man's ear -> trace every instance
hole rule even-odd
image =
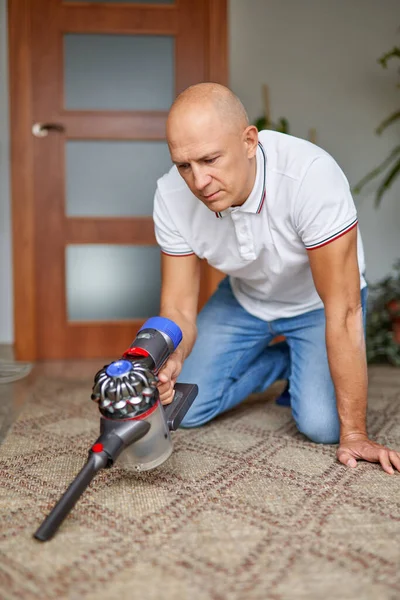
[[[249,159],[254,157],[256,154],[258,142],[258,130],[254,125],[250,125],[244,130],[243,135],[243,140],[246,146],[247,151],[247,155]]]

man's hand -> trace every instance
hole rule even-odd
[[[337,453],[338,460],[346,466],[353,467],[357,467],[357,460],[364,460],[370,462],[380,463],[385,472],[389,474],[394,474],[394,468],[400,472],[400,453],[369,440],[367,436],[358,434],[350,434],[341,439]]]
[[[170,404],[173,400],[175,392],[173,388],[174,388],[177,378],[181,371],[183,362],[181,353],[179,351],[175,351],[170,357],[162,369],[158,374],[159,383],[157,384],[161,402],[164,405]]]

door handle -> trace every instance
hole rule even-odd
[[[36,122],[32,127],[32,132],[35,137],[46,137],[51,130],[57,132],[62,133],[66,130],[62,124],[54,123],[42,123]]]

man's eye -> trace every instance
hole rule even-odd
[[[186,164],[182,164],[178,165],[178,169],[183,170],[189,169],[190,165],[185,163]]]
[[[207,164],[212,164],[216,161],[217,157],[213,157],[215,158],[205,159],[205,161],[203,161]]]

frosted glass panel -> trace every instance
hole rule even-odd
[[[69,321],[112,320],[144,318],[159,314],[160,284],[160,249],[156,246],[123,246],[86,244],[84,245],[69,245],[66,249],[66,269],[67,313]]]
[[[105,110],[168,110],[173,101],[174,93],[174,38],[169,36],[91,34],[64,34],[64,88],[65,108],[70,109]]]
[[[66,141],[66,212],[68,216],[152,216],[153,202],[157,179],[169,170],[172,165],[167,144],[163,142],[153,141]]]

